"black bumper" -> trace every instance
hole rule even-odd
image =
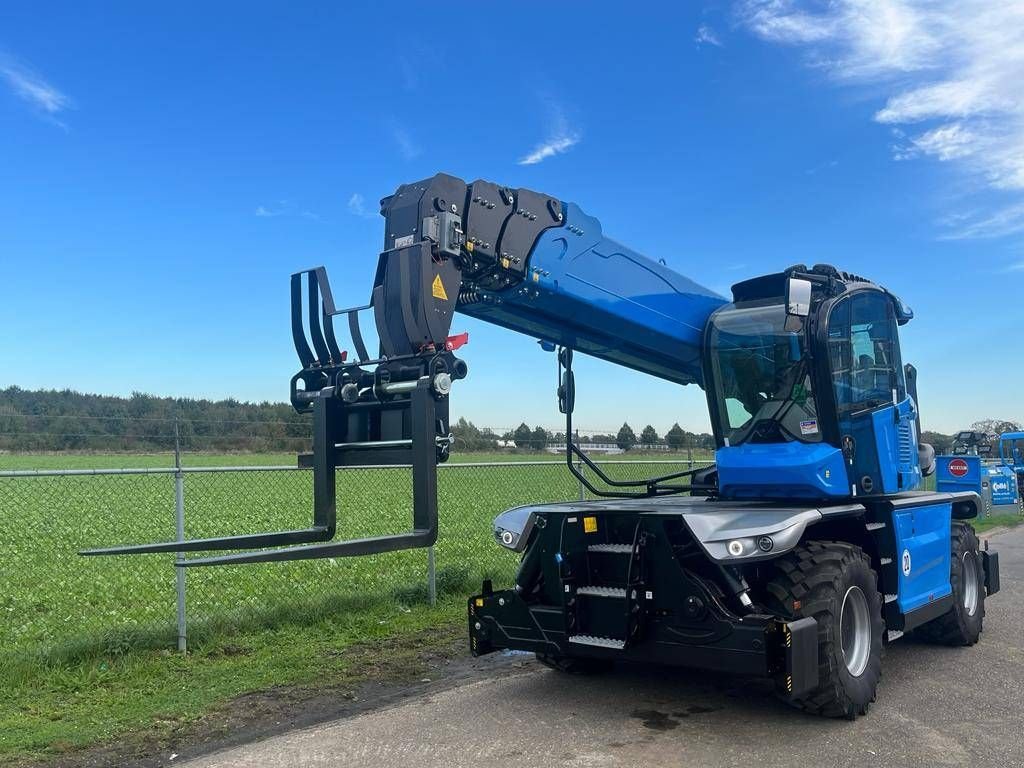
[[[774,680],[780,691],[797,696],[818,686],[818,662],[817,623],[813,618],[785,621],[766,615],[731,616],[719,614],[702,626],[676,624],[666,617],[654,615],[645,616],[640,630],[621,649],[571,643],[562,606],[529,605],[513,590],[491,592],[485,589],[484,593],[470,598],[468,605],[470,650],[476,656],[503,650],[515,650],[567,657],[586,657],[697,668]]]
[[[999,564],[998,553],[993,551],[982,551],[983,564],[985,580],[985,587],[988,595],[992,595],[999,591],[1000,587]]]

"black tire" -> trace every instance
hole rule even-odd
[[[612,660],[589,658],[571,657],[552,654],[535,653],[537,660],[545,666],[565,674],[576,675],[584,675],[599,674],[609,671],[613,665]]]
[[[866,713],[871,702],[875,700],[877,686],[880,679],[885,627],[882,615],[882,600],[877,588],[877,576],[867,555],[858,547],[847,543],[831,541],[809,541],[774,562],[776,573],[766,586],[765,606],[774,613],[790,619],[814,617],[818,625],[818,687],[798,697],[785,697],[790,704],[809,713],[823,716],[852,718]],[[860,627],[864,628],[858,661],[851,657],[852,670],[847,663],[842,644],[842,611],[850,594],[856,602],[863,597]]]
[[[953,521],[951,532],[951,567],[950,580],[954,603],[949,612],[923,625],[915,631],[918,636],[931,642],[955,646],[971,646],[977,642],[982,631],[985,605],[984,569],[978,540],[972,525],[959,521]],[[972,570],[974,579],[973,606],[969,599],[971,574]],[[973,568],[967,561],[973,559]]]

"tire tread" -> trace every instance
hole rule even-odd
[[[874,687],[881,675],[881,638],[884,628],[880,607],[877,615],[873,616],[880,652],[872,654],[864,674],[874,679],[868,701],[855,701],[843,685],[836,660],[839,655],[835,647],[839,640],[837,595],[845,570],[861,563],[870,574],[871,586],[877,596],[877,577],[869,557],[860,547],[842,541],[809,541],[775,562],[777,574],[767,585],[768,606],[782,615],[794,618],[810,616],[818,621],[819,666],[819,686],[808,694],[787,700],[794,706],[809,713],[822,716],[852,718],[865,713],[874,697]],[[801,604],[799,610],[792,609],[796,600]]]

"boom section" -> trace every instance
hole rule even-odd
[[[576,205],[526,189],[515,189],[480,180],[469,183],[443,173],[399,188],[395,194],[382,200],[381,211],[386,220],[384,261],[432,258],[436,272],[429,286],[400,286],[400,295],[373,295],[377,317],[385,316],[394,351],[410,351],[400,327],[406,320],[394,312],[401,295],[421,290],[437,304],[437,314],[449,318],[452,299],[455,311],[680,384],[702,383],[701,336],[709,315],[726,302],[724,298],[668,267],[664,261],[654,261],[604,235],[600,222]],[[414,327],[412,346],[431,334]],[[429,252],[421,248],[423,241],[430,244]]]

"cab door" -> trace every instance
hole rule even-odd
[[[917,450],[916,405],[908,395],[900,354],[896,318],[891,298],[880,290],[864,290],[842,297],[830,311],[827,330],[830,370],[841,444],[847,464],[851,492],[855,495],[891,494],[918,487],[921,477]]]

